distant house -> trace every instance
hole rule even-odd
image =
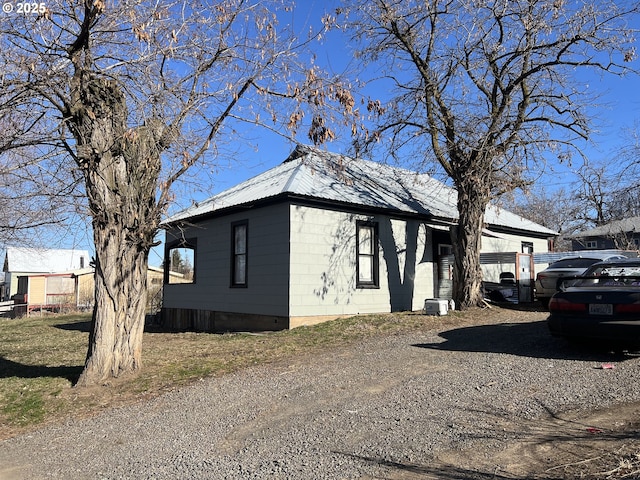
[[[572,247],[573,251],[592,250],[614,249],[627,250],[640,250],[640,217],[631,217],[626,219],[614,221],[604,225],[588,230],[576,234],[571,237]]]
[[[281,164],[256,177],[176,214],[166,221],[165,276],[162,321],[167,327],[210,331],[280,329],[316,323],[348,315],[422,309],[425,299],[444,296],[451,285],[451,245],[449,229],[457,220],[456,191],[427,175],[300,146]],[[516,252],[525,256],[522,269],[529,269],[534,251],[548,251],[548,239],[557,233],[503,209],[488,207],[482,242],[482,252]],[[179,284],[170,282],[168,271],[174,257],[193,267],[187,281]],[[512,265],[516,278],[520,265]]]
[[[3,300],[15,299],[16,308],[15,315],[19,316],[38,310],[88,309],[93,307],[95,294],[94,269],[89,263],[89,253],[85,250],[42,249],[7,247],[4,266],[6,282],[0,284],[5,292]],[[148,311],[153,313],[159,310],[161,305],[164,269],[158,267],[148,266]],[[185,282],[183,274],[171,271],[169,275],[172,283]]]
[[[1,300],[7,300],[18,292],[19,277],[27,277],[31,276],[43,279],[48,275],[65,273],[70,275],[75,271],[80,271],[89,268],[90,258],[88,250],[66,249],[50,249],[19,247],[7,247],[3,268],[6,286],[4,296]],[[59,294],[66,293],[67,286],[50,287],[49,291],[43,294],[53,296],[60,288],[66,291]],[[38,280],[39,285],[45,280]]]

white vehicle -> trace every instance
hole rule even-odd
[[[544,270],[538,273],[536,277],[535,286],[536,296],[544,308],[548,308],[550,299],[558,290],[558,282],[560,278],[577,276],[582,274],[592,265],[597,262],[615,260],[627,258],[623,255],[617,254],[602,254],[585,252],[585,254],[580,256],[565,257],[551,264]]]

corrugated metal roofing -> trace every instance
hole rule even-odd
[[[443,220],[455,221],[458,216],[456,203],[457,197],[456,191],[427,175],[370,161],[348,157],[305,146],[299,146],[283,163],[257,176],[170,217],[163,223],[170,223],[212,213],[231,207],[248,204],[287,193],[311,198],[376,208],[396,210],[401,212],[420,214]],[[556,235],[553,231],[505,210],[490,206],[486,213],[486,222],[490,224],[552,235]]]
[[[11,272],[34,273],[58,273],[76,270],[89,265],[90,257],[87,250],[64,249],[47,249],[20,247],[11,247],[6,248],[6,261],[7,271]],[[85,259],[81,263],[81,258]]]

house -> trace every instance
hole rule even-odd
[[[449,227],[457,220],[456,191],[429,176],[360,159],[355,159],[300,145],[283,163],[241,184],[182,211],[165,220],[165,277],[162,322],[170,328],[215,331],[286,329],[356,314],[422,309],[425,299],[438,297],[451,276]],[[485,252],[519,252],[548,251],[548,240],[555,232],[507,211],[491,206],[487,211],[482,247]],[[178,269],[172,263],[175,258],[191,267],[186,283],[169,283],[168,269]]]
[[[57,312],[91,308],[93,304],[93,292],[94,288],[92,267],[67,272],[43,274],[27,274],[19,276],[17,293],[12,296],[15,305],[14,316],[21,316],[32,312],[45,310]]]
[[[589,250],[617,249],[626,250],[640,250],[640,217],[631,217],[625,219],[614,221],[604,225],[587,230],[571,236],[572,250],[576,251]]]
[[[89,309],[93,307],[95,291],[94,276],[94,268],[89,265],[89,253],[85,250],[44,249],[7,247],[4,266],[5,270],[4,275],[12,280],[0,285],[6,290],[5,299],[14,298],[16,307],[14,316],[20,316],[38,310]],[[148,311],[155,314],[160,308],[164,275],[164,268],[149,266],[147,275],[148,285]],[[184,281],[184,274],[172,271],[168,274],[172,284]]]
[[[89,267],[90,257],[87,250],[67,249],[51,249],[18,247],[8,246],[6,250],[3,270],[5,277],[5,294],[0,300],[8,300],[18,292],[19,277],[38,276],[42,278],[50,274],[59,274],[65,272],[70,273],[77,270],[82,270]],[[44,280],[37,281],[43,284]]]

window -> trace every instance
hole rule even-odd
[[[362,288],[379,288],[379,269],[378,246],[378,228],[377,223],[358,221],[356,225],[357,238],[356,239],[356,255],[357,259],[356,268],[357,281],[356,286]]]
[[[170,243],[167,247],[165,253],[165,264],[164,281],[168,284],[188,284],[195,283],[196,240],[197,239],[191,239]]]
[[[586,248],[589,249],[597,249],[597,241],[593,240],[586,242]]]
[[[532,242],[521,242],[521,252],[525,254],[533,254],[533,250],[534,246]]]
[[[242,222],[237,222],[232,224],[232,245],[231,274],[231,285],[234,287],[247,287],[248,259],[248,221]]]

